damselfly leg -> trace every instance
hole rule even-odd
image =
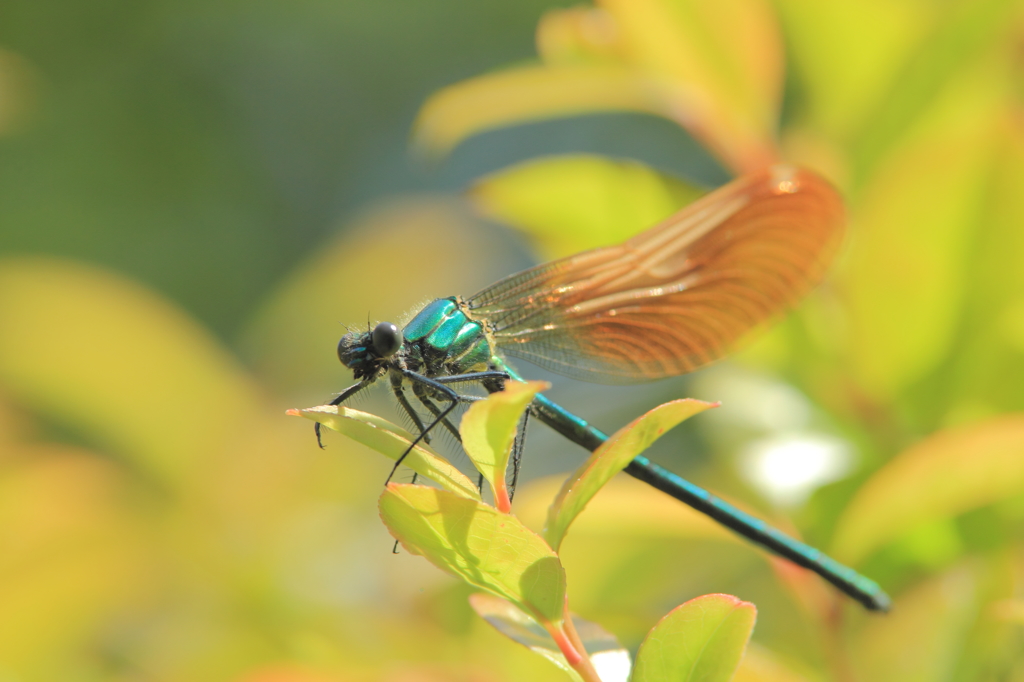
[[[339,405],[356,393],[370,384],[370,381],[362,381],[346,389],[335,397],[329,404],[335,406]],[[325,448],[322,442],[321,425],[318,421],[314,428],[318,445],[321,449]]]
[[[426,426],[397,460],[385,483],[389,482],[401,464],[416,445],[420,442],[439,424],[446,424],[448,415],[459,405],[480,400],[481,396],[469,396],[460,394],[445,384],[493,380],[499,379],[503,381],[508,379],[508,375],[502,372],[481,372],[430,378],[409,370],[398,370],[401,375],[413,383],[415,392],[417,386],[428,389],[435,395],[447,400],[449,404],[434,415],[436,419]],[[457,433],[456,429],[448,422],[447,427]]]

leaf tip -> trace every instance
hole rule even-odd
[[[749,608],[756,612],[757,609],[755,604],[739,598],[734,595],[723,593],[710,593],[698,598],[699,599],[710,598],[717,601],[726,602],[734,608]]]

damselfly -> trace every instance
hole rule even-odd
[[[490,392],[501,390],[507,380],[522,380],[504,356],[518,357],[568,376],[598,383],[641,382],[690,372],[723,356],[750,330],[776,317],[805,295],[821,278],[841,238],[845,218],[840,197],[830,185],[812,172],[788,166],[778,166],[738,179],[696,201],[663,222],[620,245],[596,249],[513,274],[473,296],[442,298],[430,303],[402,328],[384,321],[370,331],[347,333],[339,342],[337,355],[358,381],[331,401],[337,405],[385,376],[399,404],[419,430],[418,442],[439,426],[460,437],[449,416],[458,404],[478,398],[458,393],[452,386],[474,381]],[[887,610],[891,601],[876,583],[639,455],[625,471],[704,513],[748,539],[816,573],[871,610]],[[528,412],[574,442],[593,452],[608,436],[542,396],[537,396]],[[433,417],[425,424],[406,396],[406,387]]]

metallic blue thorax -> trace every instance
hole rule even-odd
[[[403,329],[404,343],[417,345],[428,365],[438,361],[443,362],[445,373],[458,374],[485,370],[493,354],[491,344],[481,323],[470,319],[460,307],[455,297],[435,300],[423,308]]]

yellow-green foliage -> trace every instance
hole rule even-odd
[[[776,156],[817,169],[843,190],[850,218],[848,238],[828,281],[788,319],[753,342],[727,366],[700,375],[686,390],[724,408],[696,416],[709,456],[693,477],[878,580],[895,599],[889,616],[868,615],[815,577],[766,557],[693,512],[631,480],[614,480],[593,499],[560,549],[574,609],[634,647],[672,606],[707,592],[728,592],[758,605],[758,625],[736,681],[873,681],[1024,680],[1024,109],[1021,52],[1024,6],[1019,0],[598,0],[595,5],[548,12],[539,19],[537,60],[455,83],[428,97],[413,131],[415,146],[438,160],[475,134],[529,121],[615,111],[663,117],[700,142],[729,172],[740,173]],[[466,196],[390,198],[343,231],[267,293],[237,343],[229,344],[166,294],[91,260],[106,248],[87,239],[99,213],[63,209],[135,192],[137,177],[125,172],[80,193],[37,201],[31,221],[0,206],[0,226],[63,223],[66,238],[49,249],[11,247],[0,261],[0,680],[168,680],[257,682],[559,680],[565,673],[502,638],[472,614],[463,587],[410,553],[394,555],[375,506],[391,464],[347,439],[329,436],[321,452],[306,421],[284,417],[284,409],[319,402],[349,382],[332,352],[345,324],[361,326],[366,317],[398,319],[431,297],[471,292],[506,273],[498,245],[473,212],[530,234],[542,259],[625,238],[695,197],[698,189],[643,165],[590,155],[532,160],[478,179]],[[772,427],[729,419],[728,377],[805,396],[814,424],[857,450],[855,468],[802,503],[773,505],[733,472],[736,453]],[[111,118],[108,138],[58,137],[44,170],[5,162],[31,120],[107,121],[104,110],[69,111],[46,93],[93,86],[5,43],[0,61],[0,182],[8,202],[32,173],[60,182],[68,139],[110,155],[146,155],[127,126]],[[204,171],[225,161],[204,157],[184,187],[163,185],[165,167],[154,170],[152,221],[183,208],[179,190],[208,201]],[[519,487],[516,514],[538,531],[562,480],[542,478]],[[201,289],[205,320],[222,296],[187,267],[217,260],[198,249],[180,260],[182,290]],[[192,37],[184,24],[156,37],[133,11],[139,51]],[[646,408],[625,397],[630,414],[583,415],[628,421],[666,397],[663,384]],[[261,73],[304,41],[296,32],[285,48],[248,66]],[[151,108],[174,106],[159,93],[174,80],[154,72]],[[103,66],[114,72],[145,71],[149,62],[131,57]],[[526,457],[576,449],[537,438]],[[104,28],[98,24],[92,62],[104,59]],[[782,394],[740,392],[763,407]],[[66,34],[36,27],[53,42]]]

